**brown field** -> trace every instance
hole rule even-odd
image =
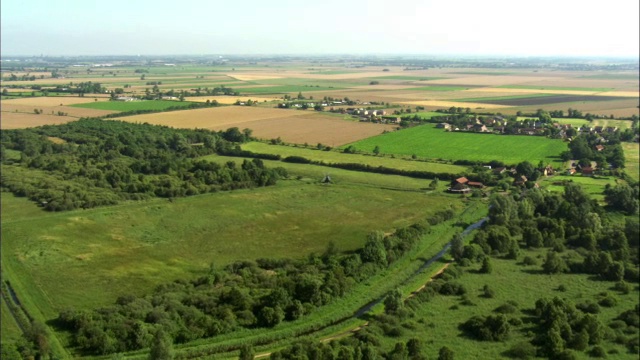
[[[4,100],[0,106],[3,115],[7,113],[28,113],[26,114],[34,113],[34,109],[42,110],[42,115],[55,115],[60,111],[66,113],[70,117],[74,118],[87,117],[98,117],[113,113],[118,113],[116,111],[82,108],[67,106],[50,106],[28,105],[5,104]]]
[[[577,109],[585,113],[589,112],[589,113],[608,116],[612,114],[615,116],[624,117],[631,117],[633,114],[640,115],[640,110],[637,106],[639,105],[639,99],[630,98],[623,100],[587,102],[577,102],[550,104],[544,107],[545,109],[550,110],[560,109],[565,110],[569,108]],[[513,114],[518,111],[529,112],[534,112],[541,106],[521,106],[508,108],[502,113]]]
[[[2,100],[0,104],[3,106],[6,104],[9,105],[17,105],[40,106],[58,106],[62,105],[66,106],[76,104],[88,103],[95,102],[95,98],[99,101],[103,101],[108,100],[107,98],[90,96],[82,97],[76,96],[74,97],[32,97],[16,99]]]
[[[141,115],[121,118],[125,121],[155,124],[183,128],[202,128],[214,130],[224,130],[231,127],[246,128],[252,129],[255,137],[269,139],[279,137],[286,142],[315,144],[320,143],[332,146],[338,146],[372,136],[381,134],[385,130],[392,131],[396,126],[346,121],[340,118],[311,111],[306,111],[233,106],[227,107],[200,109]]]
[[[0,113],[0,129],[14,129],[34,127],[45,125],[50,125],[61,124],[77,120],[77,118],[68,116],[59,116],[43,114],[38,115],[33,113],[26,113],[4,112],[4,111]]]
[[[519,85],[523,83],[527,83],[531,81],[531,77],[521,76],[514,76],[510,75],[504,76],[496,76],[486,75],[484,76],[470,76],[429,81],[425,84],[458,85],[462,86],[465,85],[488,86],[515,85]],[[552,80],[552,78],[544,77],[539,77],[540,80]]]
[[[401,104],[410,105],[417,105],[429,107],[434,108],[443,108],[458,107],[476,109],[499,109],[508,108],[508,106],[503,105],[483,103],[469,102],[452,101],[440,100],[425,100],[423,101],[408,101],[400,102]]]

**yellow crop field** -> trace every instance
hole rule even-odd
[[[61,124],[77,120],[77,118],[68,116],[60,116],[45,114],[6,112],[0,112],[0,129],[14,129],[34,127],[45,125],[50,125]]]
[[[286,142],[315,144],[320,143],[332,146],[338,146],[379,134],[385,131],[393,131],[396,126],[370,123],[363,123],[344,120],[338,117],[307,111],[231,106],[226,107],[199,109],[123,117],[124,121],[147,123],[184,128],[202,128],[214,130],[224,130],[231,127],[246,128],[253,130],[253,136],[265,139],[270,139],[279,137]]]

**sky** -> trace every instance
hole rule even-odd
[[[267,54],[399,54],[497,56],[558,56],[639,57],[640,30],[639,13],[639,0],[541,0],[529,1],[507,0],[328,0],[310,2],[302,0],[182,0],[178,1],[116,0],[1,0],[0,5],[0,52],[3,57],[14,55],[182,55]]]

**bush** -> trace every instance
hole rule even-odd
[[[506,304],[501,305],[493,311],[501,314],[512,314],[518,311],[517,307],[512,304],[508,303],[504,303]]]
[[[519,359],[528,359],[532,358],[536,356],[536,348],[531,343],[527,342],[519,342],[513,346],[507,351],[506,355],[512,358]]]
[[[606,358],[607,356],[605,350],[600,346],[595,346],[589,351],[589,355],[592,357],[601,358]]]
[[[486,317],[480,316],[474,316],[460,326],[463,330],[471,336],[477,339],[485,341],[503,341],[508,337],[510,330],[510,325],[506,316],[502,315],[491,315]]]
[[[525,265],[529,266],[533,265],[537,265],[537,261],[533,257],[529,256],[525,256],[522,263]]]

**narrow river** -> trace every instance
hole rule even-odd
[[[443,249],[434,256],[426,261],[424,263],[419,269],[404,281],[401,285],[405,284],[421,273],[435,262],[439,260],[447,253],[451,246],[451,241],[443,247]],[[374,306],[380,303],[384,300],[384,296],[365,305],[359,309],[355,312],[354,317],[360,317],[365,314],[369,312]],[[488,219],[488,217],[485,217],[473,224],[468,226],[462,233],[463,238],[467,236],[470,232],[481,227]]]

